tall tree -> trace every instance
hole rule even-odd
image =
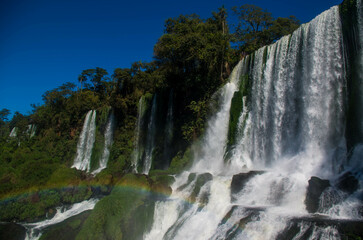
[[[237,42],[238,46],[240,50],[244,54],[249,54],[261,47],[270,44],[285,35],[292,33],[298,27],[300,23],[293,15],[288,18],[280,18],[274,19],[271,13],[255,5],[246,4],[239,7],[233,7],[232,9],[235,15],[238,17],[239,21],[235,29],[234,37],[234,41]]]
[[[176,18],[171,18],[166,21],[165,26],[165,34],[160,37],[154,48],[154,56],[160,67],[166,72],[169,85],[177,91],[183,91],[195,96],[190,96],[192,99],[201,98],[204,93],[212,93],[221,83],[221,76],[224,71],[223,64],[229,48],[228,29],[226,25],[226,13],[225,9],[221,9],[218,13],[215,13],[213,17],[204,21],[197,15],[182,15]]]
[[[4,107],[1,111],[0,109],[0,121],[4,121],[4,122],[8,121],[8,117],[10,114],[10,110],[5,108]]]
[[[108,78],[106,77],[108,74],[106,70],[102,68],[96,67],[95,69],[91,69],[83,70],[81,74],[78,78],[78,79],[80,82],[84,82],[88,80],[92,82],[94,90],[99,93],[103,90],[102,81],[104,81]]]
[[[81,87],[81,93],[82,91],[83,83],[87,80],[86,76],[82,74],[81,73],[78,77],[78,82],[80,83]]]

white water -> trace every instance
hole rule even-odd
[[[247,70],[247,60],[242,60],[234,70],[230,80],[219,93],[222,100],[219,110],[209,122],[201,149],[196,154],[194,164],[190,171],[176,177],[172,194],[167,200],[157,202],[154,214],[154,221],[151,231],[144,235],[144,239],[224,239],[235,230],[234,239],[275,239],[281,231],[285,229],[290,219],[307,215],[304,203],[308,181],[312,176],[330,178],[337,174],[339,168],[344,167],[346,151],[344,133],[345,115],[345,97],[344,64],[341,26],[338,7],[334,7],[302,26],[290,36],[284,37],[274,44],[260,49],[254,55],[252,67]],[[240,120],[239,142],[229,163],[225,163],[223,159],[227,137],[230,105],[233,93],[237,90],[241,74],[250,74],[252,81],[252,95],[249,109],[246,102]],[[353,194],[348,200],[323,212],[334,218],[360,218],[356,211],[361,203]],[[231,197],[230,186],[233,174],[262,169],[264,170],[246,182],[243,189]],[[315,226],[309,239],[340,239],[336,229],[329,227],[324,229]],[[190,172],[200,174],[206,172],[212,173],[212,180],[203,184],[195,199],[192,198],[198,182],[187,178]],[[250,218],[243,226],[243,231],[238,231],[239,220],[244,218]],[[301,235],[310,227],[302,224],[298,235]],[[238,206],[227,219],[223,219],[233,206]]]
[[[145,155],[143,169],[142,173],[147,174],[148,174],[152,164],[153,152],[155,145],[156,124],[156,113],[157,105],[156,101],[157,95],[155,94],[153,98],[151,112],[150,119],[148,124],[147,135],[145,151]]]
[[[133,157],[133,169],[136,174],[138,171],[137,169],[139,160],[140,158],[141,147],[140,140],[141,129],[142,127],[145,110],[144,103],[144,96],[142,96],[139,101],[138,108],[137,124],[135,134],[134,148]]]
[[[53,218],[39,222],[35,223],[23,224],[23,225],[27,230],[25,240],[36,240],[40,238],[42,234],[41,231],[45,228],[58,223],[62,222],[67,219],[71,217],[75,216],[83,212],[88,210],[92,210],[97,202],[98,202],[98,199],[91,199],[78,203],[74,204],[68,208],[66,209],[62,207],[57,208],[57,212],[54,216]]]
[[[229,120],[229,112],[232,98],[234,93],[237,89],[239,85],[239,81],[241,72],[240,70],[242,63],[241,61],[233,71],[230,78],[230,82],[225,85],[219,92],[222,100],[222,104],[217,112],[214,117],[209,120],[205,140],[201,149],[201,151],[196,153],[195,159],[199,159],[195,163],[193,167],[193,172],[209,172],[217,174],[225,170],[224,167],[223,157],[225,152],[225,146],[227,137]]]
[[[173,133],[174,124],[173,113],[173,90],[171,90],[169,94],[168,105],[168,109],[166,119],[165,133],[164,146],[164,159],[168,161],[170,156],[170,144],[172,143]]]
[[[36,126],[33,124],[29,124],[27,130],[25,132],[30,138],[34,137],[36,132]],[[13,138],[17,136],[18,132],[18,127],[13,127],[9,135],[9,137],[12,137]]]
[[[108,119],[108,120],[106,124],[106,127],[104,135],[105,142],[104,143],[104,149],[100,160],[99,161],[99,168],[98,168],[92,172],[92,174],[96,174],[100,172],[107,167],[107,164],[109,159],[110,153],[110,149],[113,143],[114,122],[114,115],[112,111],[111,112]]]
[[[87,114],[84,123],[77,147],[77,153],[76,157],[72,166],[79,170],[88,171],[90,170],[90,164],[93,146],[95,141],[96,125],[95,121],[96,119],[96,111],[94,110],[90,110]]]
[[[30,124],[29,126],[28,124],[27,134],[28,134],[30,138],[34,137],[36,132],[36,126],[34,124]]]
[[[17,127],[13,127],[13,128],[10,133],[9,136],[9,137],[13,137],[12,138],[17,136],[17,130],[18,132],[17,128],[18,129]]]

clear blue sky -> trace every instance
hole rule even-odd
[[[132,1],[116,0],[0,0],[0,109],[9,108],[13,114],[16,110],[26,115],[31,109],[30,104],[42,104],[41,96],[44,92],[55,88],[66,82],[72,82],[77,83],[77,77],[82,70],[98,67],[105,68],[111,74],[116,67],[129,67],[133,61],[152,61],[153,46],[162,34],[165,19],[183,14],[195,13],[204,18],[210,17],[212,12],[224,5],[232,16],[230,10],[232,6],[239,6],[247,3],[256,5],[268,10],[275,17],[287,17],[294,14],[301,22],[307,22],[323,11],[334,5],[340,4],[342,0],[245,0],[136,0]]]

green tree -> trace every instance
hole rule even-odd
[[[78,78],[78,81],[83,82],[90,81],[92,82],[94,91],[101,93],[104,89],[103,90],[104,87],[102,83],[103,81],[107,80],[107,77],[106,77],[108,74],[106,70],[102,68],[96,67],[95,69],[91,69],[83,70],[81,74]]]
[[[290,16],[289,18],[284,18],[280,17],[275,20],[274,20],[272,24],[268,30],[269,36],[269,42],[275,41],[279,39],[283,36],[290,34],[296,30],[300,25],[300,21],[294,16]]]
[[[270,44],[283,36],[291,33],[299,26],[299,22],[293,15],[288,18],[282,18],[274,19],[271,13],[255,5],[246,4],[239,7],[233,7],[232,9],[235,15],[238,17],[239,21],[235,29],[234,36],[234,41],[237,42],[239,48],[242,53],[242,55],[249,54],[261,47]]]
[[[161,69],[165,71],[167,82],[170,87],[186,94],[184,99],[188,99],[187,104],[192,100],[196,100],[202,98],[205,93],[211,94],[223,81],[221,77],[225,71],[224,64],[230,48],[228,29],[226,25],[226,13],[225,9],[220,9],[219,13],[214,13],[213,17],[204,21],[200,19],[198,15],[182,15],[176,18],[171,18],[165,21],[165,34],[160,37],[154,48],[154,56]]]
[[[0,121],[3,121],[4,122],[8,121],[8,117],[10,114],[10,110],[5,108],[4,107],[1,111],[0,109]]]
[[[86,75],[80,74],[78,77],[78,82],[79,82],[81,86],[81,90],[82,92],[83,83],[88,79],[84,76]]]
[[[8,134],[9,130],[7,125],[9,120],[8,117],[10,114],[10,110],[5,108],[4,107],[1,111],[0,109],[0,137],[6,137]]]

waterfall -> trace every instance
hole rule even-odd
[[[9,135],[9,137],[12,137],[13,138],[17,136],[18,127],[17,129],[17,127],[13,127]]]
[[[140,143],[141,137],[140,137],[142,129],[144,115],[145,113],[145,99],[143,95],[139,100],[138,109],[137,123],[136,127],[134,144],[133,161],[132,165],[133,165],[134,172],[138,173],[137,172],[138,162],[139,162],[142,144]]]
[[[28,125],[27,134],[28,134],[30,138],[34,137],[36,132],[36,126],[34,124],[30,124]]]
[[[109,113],[108,121],[107,121],[104,135],[104,139],[105,139],[103,152],[100,160],[99,161],[99,168],[93,171],[92,174],[96,174],[100,172],[107,167],[108,160],[110,155],[110,149],[112,145],[113,141],[114,121],[114,115],[112,111],[112,109],[110,115]]]
[[[148,124],[147,134],[145,152],[145,156],[144,160],[143,171],[141,171],[145,174],[148,174],[152,164],[153,154],[154,149],[155,145],[156,124],[156,114],[157,104],[156,100],[157,98],[157,94],[155,94],[153,98],[149,123]]]
[[[77,154],[72,167],[75,167],[76,169],[89,171],[90,169],[90,162],[92,153],[93,145],[95,141],[95,137],[96,125],[95,121],[96,119],[96,111],[94,110],[90,110],[87,114],[84,123],[80,136],[77,147]]]
[[[224,170],[223,164],[224,166],[223,158],[227,136],[229,119],[229,112],[232,98],[234,93],[237,89],[239,84],[240,74],[240,67],[242,63],[240,62],[236,68],[233,71],[230,78],[230,82],[225,85],[218,93],[222,99],[222,103],[220,107],[215,116],[210,119],[208,123],[208,127],[201,151],[194,157],[200,159],[193,165],[193,171],[198,172],[202,172],[207,171],[217,173]]]
[[[293,219],[304,217],[317,217],[309,215],[304,202],[307,192],[309,179],[313,176],[330,179],[333,184],[336,177],[345,166],[347,152],[345,136],[346,90],[343,41],[341,21],[337,5],[318,16],[309,23],[303,25],[291,35],[284,37],[272,45],[261,48],[250,57],[243,59],[234,69],[229,82],[218,92],[221,102],[216,114],[210,119],[200,149],[196,152],[192,168],[177,176],[172,187],[173,191],[170,197],[156,203],[153,226],[149,232],[144,234],[144,239],[277,239],[293,223]],[[232,99],[236,91],[240,91],[245,81],[251,81],[251,95],[242,93],[243,105],[237,126],[236,135],[237,142],[230,151],[230,159],[225,161],[224,156],[227,150],[227,138]],[[328,219],[363,219],[358,212],[362,204],[359,198],[361,189],[344,201],[317,211]],[[338,230],[334,227],[322,227],[308,221],[297,223],[294,239],[340,239]],[[330,191],[341,191],[332,187],[321,196],[328,196]],[[356,162],[360,160],[362,155],[356,155]],[[363,25],[359,24],[360,32]]]
[[[29,124],[27,129],[22,133],[24,133],[30,137],[31,138],[35,136],[36,130],[36,126],[33,124]],[[9,135],[9,137],[13,138],[16,137],[17,137],[18,133],[18,127],[13,127]]]
[[[248,154],[247,154],[256,167],[263,168],[277,165],[281,167],[281,159],[290,158],[304,153],[306,157],[311,156],[311,160],[294,162],[295,168],[308,174],[318,174],[328,158],[328,152],[332,152],[343,141],[344,131],[344,90],[345,86],[344,79],[344,67],[342,49],[341,27],[338,6],[323,13],[308,24],[303,25],[291,36],[286,36],[276,43],[258,50],[255,54],[253,68],[250,73],[253,80],[249,126],[249,132],[243,136],[249,139]]]
[[[165,133],[164,146],[164,157],[165,161],[170,161],[170,144],[172,143],[173,137],[173,126],[174,128],[173,119],[173,90],[171,90],[169,94],[168,105],[168,107],[166,119]]]

